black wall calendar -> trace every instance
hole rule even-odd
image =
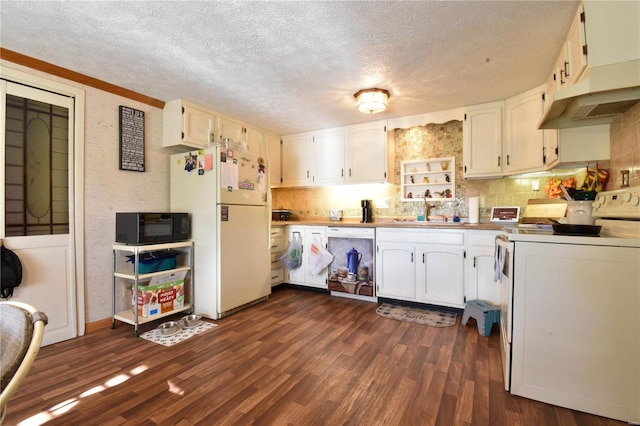
[[[125,170],[145,172],[145,127],[144,122],[145,112],[120,105],[119,110],[120,115],[119,119],[120,129],[119,162],[119,170]]]

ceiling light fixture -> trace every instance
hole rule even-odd
[[[369,89],[363,89],[354,94],[357,103],[357,107],[360,112],[373,114],[384,111],[387,107],[387,101],[390,96],[389,91],[377,88],[371,88]]]

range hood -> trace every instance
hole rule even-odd
[[[589,68],[587,77],[556,93],[539,124],[538,129],[558,129],[607,124],[611,123],[617,115],[625,112],[640,100],[640,60],[625,62]]]

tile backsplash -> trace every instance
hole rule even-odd
[[[446,157],[455,157],[456,167],[456,185],[455,198],[449,201],[436,201],[430,214],[452,216],[457,205],[463,217],[467,216],[467,202],[470,197],[481,197],[480,217],[488,217],[492,206],[525,206],[530,198],[547,198],[544,189],[550,176],[517,176],[495,179],[466,180],[462,176],[462,121],[451,121],[446,123],[418,126],[408,129],[396,129],[389,140],[389,155],[393,155],[393,167],[390,182],[385,184],[351,185],[313,188],[277,188],[272,191],[274,208],[284,207],[291,210],[292,218],[317,217],[327,217],[329,209],[342,209],[344,218],[361,218],[360,199],[372,199],[374,206],[374,217],[414,217],[423,213],[423,201],[402,202],[400,191],[400,165],[401,161]],[[626,113],[617,117],[611,127],[611,161],[599,165],[609,170],[611,176],[606,189],[616,189],[622,185],[620,170],[630,170],[630,185],[640,185],[640,102]],[[585,178],[585,169],[554,170],[554,174],[561,178],[574,176],[579,186]]]

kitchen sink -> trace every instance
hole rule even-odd
[[[438,226],[460,226],[465,224],[468,222],[458,222],[438,220],[423,221],[419,221],[415,219],[403,219],[399,218],[397,219],[393,219],[393,223],[398,224],[416,225],[431,226],[431,225]]]

